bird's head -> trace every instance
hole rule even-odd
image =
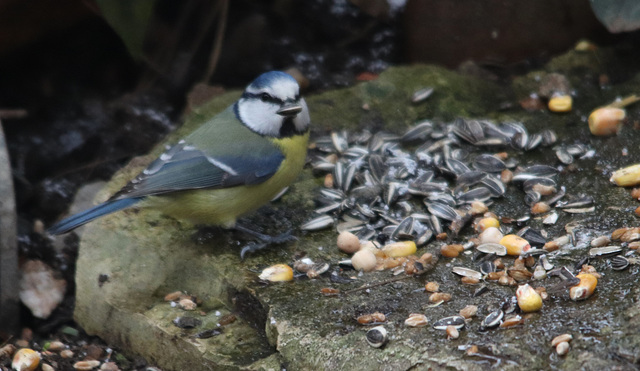
[[[300,96],[299,86],[295,79],[288,74],[278,71],[271,71],[261,75],[248,85],[235,107],[236,113],[241,122],[253,131],[262,135],[279,138],[288,137],[305,133],[308,129],[310,122],[309,112],[305,100]]]

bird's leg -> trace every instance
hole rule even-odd
[[[263,249],[270,245],[277,244],[281,244],[297,240],[296,236],[293,236],[291,230],[275,236],[271,236],[266,234],[261,233],[247,227],[237,224],[236,224],[234,228],[236,230],[250,235],[254,237],[260,241],[250,243],[243,247],[240,254],[242,259],[248,253],[252,253],[259,250]]]

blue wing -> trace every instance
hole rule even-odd
[[[48,234],[56,235],[66,233],[97,218],[126,208],[133,205],[138,202],[141,198],[127,198],[125,199],[108,201],[82,212],[78,213],[59,222],[47,230]]]
[[[246,146],[242,151],[234,150],[232,154],[222,155],[213,155],[194,146],[182,142],[168,150],[156,160],[136,178],[115,195],[112,199],[132,198],[193,189],[209,188],[213,189],[262,183],[276,173],[284,159],[282,152],[274,145],[266,139],[262,139],[260,146],[253,145]]]

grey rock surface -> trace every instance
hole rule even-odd
[[[585,302],[571,302],[566,295],[555,295],[521,325],[512,328],[480,331],[480,318],[470,321],[457,340],[447,340],[445,333],[431,327],[409,328],[403,324],[409,313],[425,313],[431,322],[456,313],[467,304],[479,305],[481,318],[487,314],[487,307],[515,294],[515,287],[492,285],[487,295],[472,297],[475,286],[463,285],[450,271],[453,265],[472,265],[471,256],[463,255],[453,260],[441,258],[432,272],[345,295],[347,290],[394,278],[391,272],[350,273],[357,281],[339,286],[325,277],[273,284],[258,283],[257,274],[268,265],[291,262],[298,251],[317,261],[336,263],[347,256],[337,250],[335,230],[310,233],[296,232],[299,241],[249,256],[244,262],[239,259],[240,234],[194,227],[152,211],[130,209],[88,224],[82,238],[76,276],[77,294],[75,318],[87,332],[132,353],[139,354],[166,370],[249,369],[438,369],[596,369],[635,366],[640,358],[638,267],[619,272],[612,271],[606,258],[592,262],[603,275],[595,295]],[[516,103],[530,94],[539,78],[534,72],[506,87],[432,66],[396,67],[382,73],[379,80],[307,98],[316,134],[339,129],[401,132],[421,118],[449,121],[459,116],[523,121],[529,129],[554,128],[562,143],[584,142],[597,150],[596,158],[577,162],[575,170],[560,176],[572,194],[588,193],[596,198],[596,213],[575,217],[562,214],[558,224],[547,228],[549,240],[564,233],[565,224],[575,221],[580,242],[623,226],[635,226],[639,223],[631,211],[637,206],[625,190],[608,184],[610,170],[639,161],[640,135],[627,125],[620,136],[605,139],[590,137],[585,119],[591,109],[609,102],[616,96],[639,90],[639,76],[604,92],[582,77],[600,72],[601,64],[572,52],[551,62],[554,71],[566,73],[580,95],[571,114],[559,115],[547,111],[525,112]],[[249,219],[271,232],[299,226],[312,215],[314,192],[323,181],[307,170],[282,199],[258,211]],[[357,324],[357,315],[378,311],[386,314],[390,342],[382,349],[371,348],[364,339],[367,327]],[[98,201],[105,200],[162,150],[159,146],[153,154],[135,160],[120,172],[98,196]],[[172,138],[177,138],[192,129],[207,112],[218,112],[238,97],[238,93],[230,93],[198,109]],[[497,215],[515,217],[528,212],[522,203],[521,190],[490,207]],[[185,311],[162,300],[166,294],[181,290],[199,299],[196,311]],[[424,290],[425,281],[437,281],[454,300],[432,307]],[[568,356],[558,358],[550,344],[552,337],[567,332],[574,336]],[[587,251],[580,244],[557,253],[555,264],[575,264]],[[216,327],[220,318],[233,312],[239,320],[223,326],[221,335],[199,340],[192,335]],[[554,150],[527,152],[527,161],[556,164]],[[171,321],[185,314],[203,321],[196,329],[179,329]],[[414,90],[427,86],[435,87],[433,96],[421,104],[409,103]],[[321,288],[337,287],[344,293],[339,296],[322,296]],[[437,254],[441,243],[433,242],[417,251]],[[467,356],[464,351],[471,345],[478,345],[481,355]],[[562,61],[582,62],[586,66],[574,71]],[[620,148],[628,148],[629,158],[620,157]],[[513,103],[512,109],[500,110],[505,101]],[[629,112],[638,118],[638,107]]]

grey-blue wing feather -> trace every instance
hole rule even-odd
[[[223,188],[243,185],[258,184],[265,181],[276,173],[285,157],[278,147],[265,138],[251,131],[237,119],[232,106],[215,117],[182,141],[169,149],[153,162],[139,175],[111,199],[117,199],[146,196],[193,189],[214,188]]]
[[[113,198],[123,198],[138,197],[192,189],[215,188],[224,188],[243,185],[259,184],[271,177],[278,169],[284,159],[283,154],[275,147],[269,155],[254,156],[250,150],[240,156],[214,158],[197,149],[187,149],[183,148],[176,151],[174,147],[164,154],[174,151],[170,159],[163,155],[157,159],[141,174]]]

